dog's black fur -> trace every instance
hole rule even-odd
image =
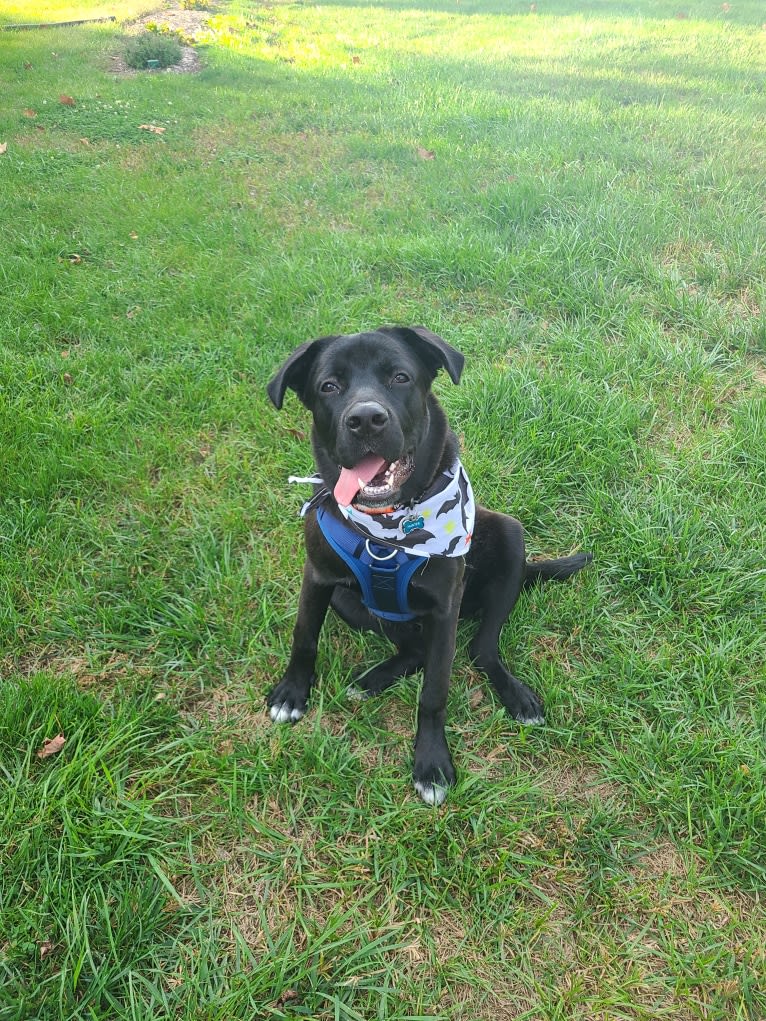
[[[522,525],[515,518],[477,506],[473,540],[467,557],[433,557],[412,576],[408,603],[417,616],[412,623],[391,623],[371,615],[361,602],[359,587],[345,564],[327,544],[311,511],[304,525],[307,555],[290,660],[284,676],[267,697],[273,720],[298,720],[304,713],[313,683],[318,638],[329,605],[350,625],[383,633],[396,645],[396,654],[355,681],[366,697],[383,691],[401,677],[423,670],[415,746],[413,777],[417,791],[428,804],[440,803],[456,777],[445,735],[446,704],[459,616],[478,616],[481,622],[469,650],[475,665],[487,675],[509,715],[524,723],[543,723],[539,696],[510,673],[500,658],[498,643],[501,630],[524,587],[537,581],[564,579],[584,567],[592,557],[584,553],[553,560],[526,562]],[[454,383],[459,382],[464,360],[460,353],[424,327],[383,327],[373,332],[344,336],[326,336],[302,345],[288,358],[268,385],[268,395],[279,410],[289,387],[313,415],[312,445],[318,473],[332,492],[343,466],[351,468],[372,451],[391,463],[410,453],[415,467],[399,490],[396,503],[404,505],[416,500],[440,472],[454,463],[459,444],[430,388],[439,368],[444,368]],[[330,513],[340,514],[334,501],[329,500]]]

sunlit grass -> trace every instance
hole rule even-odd
[[[0,6],[0,25],[5,24],[33,25],[43,23],[51,23],[101,18],[116,17],[120,21],[132,18],[156,8],[156,0],[122,0],[118,3],[106,3],[99,0],[81,0],[75,4],[65,0],[43,0],[43,2],[31,2],[27,0],[4,0]]]

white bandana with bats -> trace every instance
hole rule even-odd
[[[465,555],[470,548],[475,518],[475,503],[470,482],[461,461],[457,459],[450,468],[440,474],[417,502],[410,505],[394,507],[390,512],[369,514],[350,506],[339,506],[340,513],[360,533],[373,541],[393,546],[422,557],[439,556],[456,557]],[[331,496],[325,489],[301,509],[303,515],[318,502],[318,497]],[[290,481],[322,481],[317,479],[295,479],[291,477]]]

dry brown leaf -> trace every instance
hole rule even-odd
[[[2,142],[4,143],[0,143],[0,155],[6,153],[7,151],[7,143]]]
[[[138,239],[139,235],[134,231],[130,232],[129,237],[134,240]]]
[[[156,134],[163,134],[166,130],[165,128],[150,124],[143,124],[139,126],[139,130],[144,130]]]
[[[469,704],[470,708],[475,709],[484,701],[484,692],[479,686],[469,693]]]
[[[65,94],[61,94],[59,98],[59,102],[63,105],[72,106],[76,106],[75,101],[73,97]]]
[[[28,118],[33,118],[32,119],[37,117],[37,112],[34,110],[29,108],[25,108],[22,112],[24,116]]]
[[[358,56],[353,56],[352,61],[353,64],[357,65],[361,63],[361,58]]]
[[[31,70],[33,66],[31,62],[27,61],[25,61],[23,65],[24,69],[27,70]]]
[[[69,262],[74,265],[82,263],[82,256],[77,253],[71,253],[66,257]]]
[[[36,753],[37,759],[44,759],[58,753],[63,747],[66,741],[62,733],[55,737],[46,741]]]
[[[63,380],[66,385],[71,385],[73,380],[73,379],[70,373],[66,372],[63,375]]]
[[[86,146],[90,146],[90,141],[86,138],[80,138],[79,141],[82,145]]]
[[[420,158],[424,160],[431,160],[435,158],[435,152],[422,147],[417,147],[417,153]]]
[[[54,944],[50,941],[46,941],[39,944],[39,952],[40,960],[43,960],[48,954],[52,952],[54,948]]]
[[[297,1000],[299,997],[298,991],[291,989],[284,990],[279,998],[276,1002],[278,1007],[283,1007],[289,1002]]]

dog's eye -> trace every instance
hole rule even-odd
[[[326,380],[321,383],[320,388],[320,392],[330,394],[339,391],[339,387],[338,383],[333,380]]]
[[[405,373],[401,372],[396,374],[393,378],[393,382],[399,384],[405,384],[410,382],[410,377]]]

